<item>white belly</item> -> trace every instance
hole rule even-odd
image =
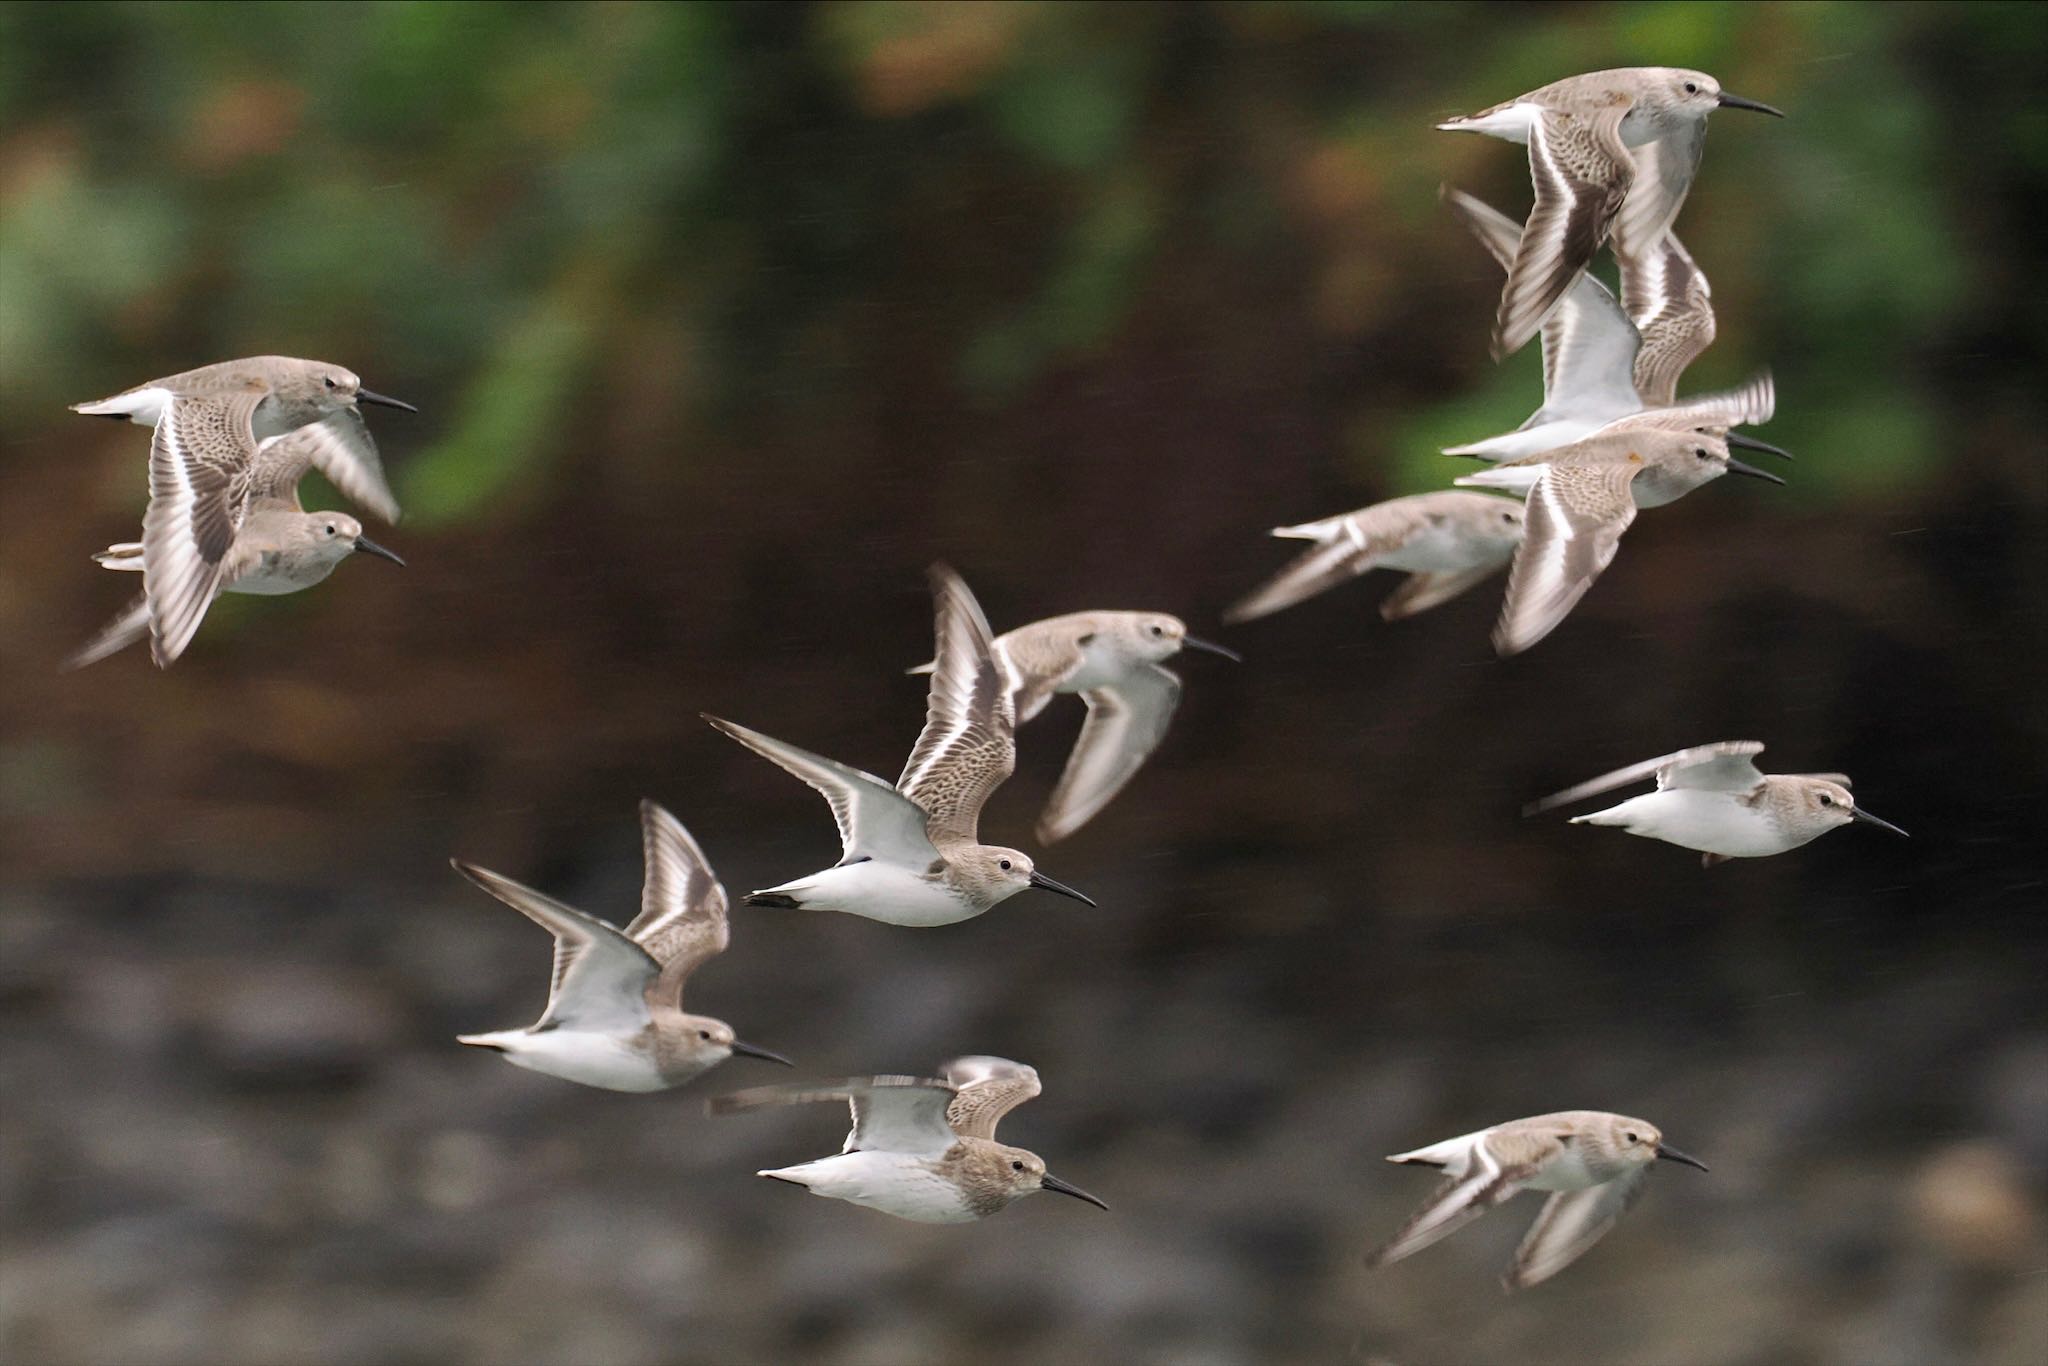
[[[650,1092],[668,1089],[670,1083],[663,1079],[649,1054],[630,1047],[616,1036],[566,1029],[556,1029],[534,1034],[517,1031],[465,1037],[464,1041],[503,1048],[505,1059],[520,1067],[596,1088],[627,1092]]]
[[[1536,1176],[1524,1183],[1527,1188],[1549,1192],[1582,1190],[1601,1183],[1588,1169],[1576,1147],[1568,1144],[1557,1156],[1547,1163]]]
[[[918,872],[874,858],[864,862],[831,868],[801,880],[766,890],[795,896],[805,909],[838,911],[890,924],[923,927],[955,923],[978,915],[987,909],[952,893],[944,883],[925,878]]]
[[[819,1195],[868,1207],[903,1219],[931,1223],[964,1223],[976,1220],[959,1187],[941,1177],[930,1162],[906,1154],[864,1151],[836,1155],[784,1169],[764,1171],[759,1174],[800,1184]]]
[[[1726,857],[1762,857],[1781,853],[1803,841],[1789,841],[1762,812],[1741,802],[1735,794],[1694,789],[1671,789],[1643,795],[1589,816],[1577,818],[1576,822],[1619,827],[1635,834]]]

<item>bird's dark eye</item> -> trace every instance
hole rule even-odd
[[[1626,1141],[1631,1144],[1639,1143],[1639,1135],[1632,1131],[1628,1131],[1624,1136]]]
[[[335,524],[327,524],[324,529],[326,534],[330,536],[336,534],[337,528]]]
[[[700,1039],[708,1041],[712,1038],[711,1033],[707,1030],[700,1030]]]
[[[1512,512],[1503,512],[1501,516],[1503,523],[1513,524],[1516,519]]]
[[[1821,806],[1832,807],[1834,804],[1832,797],[1828,794],[1822,793],[1819,798]]]
[[[1685,93],[1694,94],[1698,93],[1698,88],[1696,83],[1688,82],[1684,86]]]
[[[329,389],[333,389],[337,387],[335,380],[331,376],[324,379],[325,386]]]
[[[1012,1169],[1018,1171],[1023,1171],[1026,1165],[1020,1160],[1012,1161]]]
[[[1004,871],[1009,871],[1012,867],[1012,862],[1006,858],[999,861],[999,868]]]
[[[1151,634],[1155,637],[1160,637],[1164,635],[1164,628],[1159,625],[1154,625],[1150,628]]]
[[[1704,460],[1710,458],[1709,452],[1704,448],[1698,448],[1696,452],[1697,457]]]

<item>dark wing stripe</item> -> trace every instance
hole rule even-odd
[[[1628,107],[1616,104],[1583,121],[1564,111],[1547,110],[1532,127],[1529,145],[1534,205],[1526,223],[1503,292],[1496,326],[1494,353],[1497,359],[1516,351],[1532,337],[1566,291],[1585,270],[1602,243],[1635,173],[1617,130]]]

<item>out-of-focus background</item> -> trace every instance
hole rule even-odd
[[[2008,1362],[2048,1360],[2048,863],[2039,840],[2048,750],[2048,468],[2041,217],[2048,200],[2048,8],[2013,5],[852,5],[9,5],[0,12],[0,1350],[15,1362],[1311,1361]],[[458,853],[622,921],[636,904],[638,799],[670,804],[738,891],[821,867],[836,851],[824,804],[696,719],[710,709],[880,772],[894,772],[919,725],[930,625],[922,567],[942,557],[968,576],[999,628],[1091,606],[1173,610],[1247,659],[1185,658],[1186,704],[1169,740],[1119,801],[1041,863],[1102,906],[1031,894],[939,931],[749,909],[690,999],[817,1074],[924,1070],[961,1051],[1033,1061],[1047,1090],[1004,1129],[1115,1209],[1035,1198],[977,1227],[915,1227],[750,1176],[838,1147],[831,1108],[708,1119],[705,1095],[782,1076],[744,1059],[667,1096],[608,1095],[513,1069],[451,1036],[531,1020],[545,996],[546,936],[448,871]],[[1505,663],[1486,644],[1501,581],[1412,622],[1379,622],[1385,575],[1235,631],[1216,614],[1291,552],[1264,531],[1443,483],[1464,468],[1435,448],[1511,428],[1539,401],[1535,348],[1497,368],[1485,356],[1499,273],[1436,202],[1445,180],[1524,214],[1524,154],[1430,126],[1575,71],[1643,62],[1698,66],[1789,119],[1721,112],[1680,231],[1712,280],[1721,329],[1688,389],[1775,370],[1790,488],[1729,480],[1638,521],[1614,567],[1552,639]],[[159,374],[262,351],[332,359],[422,411],[370,414],[408,516],[387,533],[409,569],[364,559],[296,598],[224,601],[171,672],[133,651],[72,675],[56,667],[132,591],[86,558],[139,525],[147,433],[64,411]],[[1714,1171],[1661,1170],[1626,1224],[1554,1283],[1509,1299],[1495,1285],[1535,1197],[1390,1270],[1359,1263],[1432,1184],[1381,1156],[1522,1114],[1582,1105],[1647,1116]],[[1705,871],[1683,850],[1517,812],[1551,788],[1683,744],[1762,738],[1771,767],[1842,770],[1911,843],[1852,827],[1788,856]],[[1071,699],[1034,724],[983,829],[1022,845],[1079,721]]]

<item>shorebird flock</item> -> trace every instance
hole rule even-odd
[[[1496,360],[1541,336],[1543,400],[1521,428],[1446,450],[1485,463],[1447,488],[1273,531],[1308,549],[1220,616],[1235,624],[1295,606],[1375,567],[1408,575],[1380,607],[1388,621],[1424,612],[1509,569],[1493,645],[1505,657],[1555,632],[1610,562],[1639,509],[1663,506],[1730,472],[1783,483],[1734,456],[1734,448],[1788,454],[1734,429],[1770,420],[1776,395],[1768,372],[1732,390],[1677,398],[1682,371],[1716,336],[1708,279],[1672,230],[1700,163],[1708,117],[1723,107],[1780,115],[1693,70],[1642,67],[1577,75],[1440,126],[1526,145],[1535,200],[1522,224],[1454,189],[1443,200],[1506,273],[1491,339]],[[1016,848],[983,842],[980,813],[1016,765],[1016,730],[1066,693],[1086,703],[1086,722],[1034,833],[1050,846],[1099,817],[1163,743],[1183,688],[1168,662],[1187,650],[1240,660],[1166,613],[1103,610],[1057,615],[996,636],[964,579],[934,565],[934,642],[925,723],[894,783],[718,716],[708,723],[816,790],[830,806],[841,844],[836,863],[745,896],[747,906],[845,913],[900,927],[940,927],[978,916],[1033,888],[1095,905]],[[416,411],[329,363],[260,355],[157,379],[75,410],[152,427],[143,536],[93,557],[107,568],[141,573],[142,593],[68,662],[91,664],[147,636],[154,664],[167,668],[188,648],[220,592],[289,594],[321,582],[356,552],[404,564],[345,513],[304,511],[296,488],[311,468],[387,524],[400,513],[361,412],[364,404]],[[729,900],[697,842],[666,809],[642,802],[645,888],[625,928],[458,858],[457,871],[549,932],[555,949],[546,1007],[534,1025],[459,1037],[518,1066],[587,1086],[642,1093],[684,1086],[735,1055],[793,1065],[681,1004],[686,982],[730,943]],[[715,1114],[825,1100],[849,1103],[853,1126],[839,1154],[758,1174],[906,1219],[941,1223],[980,1220],[1039,1190],[1108,1205],[1051,1174],[1037,1154],[996,1141],[997,1122],[1042,1089],[1035,1068],[1002,1058],[965,1055],[924,1076],[877,1075],[754,1088],[712,1099]],[[1419,1251],[1526,1188],[1550,1193],[1505,1278],[1510,1290],[1544,1281],[1583,1254],[1628,1210],[1658,1158],[1706,1170],[1643,1119],[1573,1109],[1499,1124],[1389,1158],[1441,1171],[1442,1186],[1368,1261],[1376,1267]],[[1846,775],[1761,773],[1755,740],[1700,745],[1618,770],[1530,804],[1531,816],[1654,777],[1656,790],[1577,818],[1701,852],[1705,864],[1782,854],[1852,821],[1904,835],[1857,805]],[[1617,264],[1621,299],[1587,271],[1605,246]]]

